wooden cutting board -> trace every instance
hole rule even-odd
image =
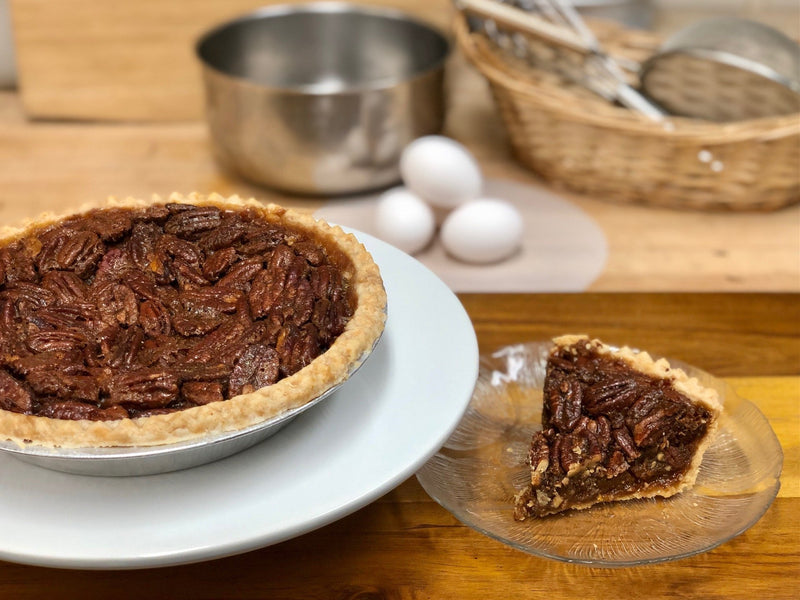
[[[148,121],[192,120],[202,117],[203,101],[199,65],[194,54],[194,43],[203,32],[214,25],[267,4],[298,2],[297,0],[78,0],[10,0],[20,92],[25,112],[30,118]],[[400,8],[443,28],[448,26],[453,9],[449,0],[366,0],[371,4]]]

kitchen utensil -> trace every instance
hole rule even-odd
[[[648,96],[674,114],[717,121],[733,121],[796,113],[800,113],[800,45],[777,30],[755,21],[730,17],[720,17],[696,22],[679,31],[664,42],[659,51],[643,64],[641,72],[641,86]]]
[[[252,181],[289,192],[307,194],[344,194],[387,186],[399,180],[398,162],[402,149],[415,138],[440,131],[444,119],[443,70],[451,46],[440,32],[400,11],[334,2],[269,6],[214,28],[201,37],[195,49],[203,67],[209,127],[214,150],[222,165]]]
[[[659,121],[664,118],[665,112],[630,85],[628,77],[616,60],[607,54],[596,37],[570,3],[563,0],[519,0],[519,5],[502,4],[494,0],[458,0],[458,4],[466,14],[479,17],[487,36],[501,46],[512,46],[517,55],[525,57],[538,67],[545,67],[585,87],[610,101],[615,101],[653,120]],[[533,36],[550,44],[549,52],[538,53],[525,36]],[[510,38],[506,32],[510,30],[515,34]]]
[[[797,169],[800,162],[800,119],[794,114],[722,124],[704,120],[675,117],[657,122],[609,102],[542,67],[538,67],[493,43],[484,32],[472,30],[463,16],[456,21],[457,42],[466,57],[488,81],[516,160],[546,180],[598,199],[678,209],[752,211],[774,210],[800,201],[800,182]],[[627,56],[636,61],[645,60],[662,42],[652,33],[627,29],[611,23],[597,24],[596,33],[605,46],[616,55]]]

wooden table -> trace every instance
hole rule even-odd
[[[779,496],[761,520],[746,532],[710,552],[671,563],[624,569],[587,568],[534,557],[498,543],[466,527],[428,497],[413,477],[374,503],[333,524],[281,544],[245,554],[198,564],[147,570],[95,572],[48,569],[0,562],[0,599],[166,598],[229,599],[261,598],[354,600],[452,598],[501,599],[543,597],[554,598],[796,598],[800,592],[800,421],[800,304],[794,294],[613,294],[588,293],[577,295],[461,295],[475,327],[482,352],[500,345],[545,338],[564,332],[588,332],[612,342],[633,344],[659,354],[676,357],[727,379],[741,395],[754,401],[770,421],[785,451]]]
[[[780,495],[765,516],[747,532],[711,552],[672,563],[620,570],[594,569],[534,558],[467,529],[426,495],[414,478],[355,514],[314,532],[263,550],[200,564],[140,571],[94,572],[47,569],[0,562],[0,599],[185,598],[385,599],[494,598],[794,598],[800,594],[800,524],[800,302],[800,204],[769,214],[694,213],[613,204],[604,199],[562,194],[597,222],[608,238],[607,266],[584,295],[462,295],[484,352],[504,344],[547,338],[564,332],[586,332],[616,343],[628,343],[694,364],[728,380],[744,396],[756,402],[770,420],[784,448],[785,460]],[[286,196],[255,187],[222,172],[212,158],[203,121],[169,121],[171,114],[146,114],[158,122],[91,122],[104,116],[95,110],[80,114],[89,122],[28,120],[17,92],[0,90],[0,225],[12,225],[45,211],[63,211],[110,195],[146,197],[175,191],[248,195],[309,211],[319,207],[322,200]],[[136,77],[162,72],[159,44],[172,44],[176,27],[185,33],[203,13],[244,10],[253,0],[193,3],[190,10],[178,2],[104,3],[76,0],[66,3],[20,0],[14,3],[19,40],[35,50],[72,56],[68,41],[89,46],[93,68],[120,71],[115,55],[97,55],[95,41],[110,40],[121,56],[151,63],[144,68],[128,70]],[[543,182],[512,160],[504,131],[485,82],[457,52],[448,66],[448,117],[444,132],[470,147],[487,176],[538,186]],[[379,0],[414,10],[444,26],[453,10],[450,0]],[[98,87],[51,100],[58,102],[79,97],[85,105],[127,101],[108,94],[108,80],[98,75]],[[199,98],[181,96],[184,79],[175,79],[178,88],[148,85],[136,88],[168,95],[167,104],[186,101],[199,112]],[[59,59],[38,65],[73,88],[76,72]],[[140,36],[147,9],[158,10],[157,28]],[[44,6],[63,12],[54,19],[41,18]],[[95,26],[111,13],[111,27]],[[0,476],[0,490],[11,484]],[[126,100],[140,105],[141,95]],[[157,36],[165,27],[170,36]]]
[[[157,123],[119,123],[43,121],[26,120],[16,93],[0,91],[0,225],[12,225],[46,211],[63,212],[87,202],[100,202],[109,196],[149,198],[154,193],[165,196],[174,191],[241,195],[305,210],[317,210],[324,200],[290,196],[254,186],[222,171],[212,158],[205,124],[200,121]],[[738,291],[800,292],[800,203],[772,213],[701,213],[612,203],[606,200],[558,191],[559,195],[578,207],[602,229],[608,245],[608,256],[604,269],[588,289],[596,291]],[[534,191],[546,185],[538,177],[512,160],[505,132],[484,79],[457,53],[448,65],[448,115],[444,133],[465,144],[477,158],[486,177],[530,185]]]

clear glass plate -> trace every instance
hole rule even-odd
[[[530,477],[527,455],[532,434],[541,428],[542,391],[549,341],[504,347],[490,355],[482,355],[478,384],[463,420],[439,452],[416,474],[427,493],[465,524],[490,537],[531,554],[568,562],[610,567],[639,565],[677,559],[712,549],[750,528],[765,512],[777,494],[783,458],[781,447],[767,419],[754,404],[738,397],[726,383],[692,366],[669,360],[705,385],[717,389],[724,406],[720,430],[705,454],[695,487],[670,499],[654,498],[598,505],[589,509],[521,522],[513,520],[514,497]]]

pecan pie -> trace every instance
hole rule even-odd
[[[716,391],[706,388],[663,359],[655,361],[645,352],[635,352],[627,348],[615,350],[599,341],[583,336],[564,336],[556,339],[547,361],[543,395],[542,430],[533,435],[530,450],[531,482],[516,498],[515,518],[540,517],[572,509],[584,509],[602,502],[659,496],[668,497],[683,491],[694,484],[703,454],[717,426],[721,408]]]
[[[368,252],[353,236],[309,216],[277,206],[233,198],[174,195],[168,199],[111,201],[103,208],[87,209],[63,218],[46,215],[24,227],[0,233],[0,438],[23,444],[72,447],[160,445],[245,428],[305,404],[348,377],[373,348],[385,325],[386,298],[380,273]]]

